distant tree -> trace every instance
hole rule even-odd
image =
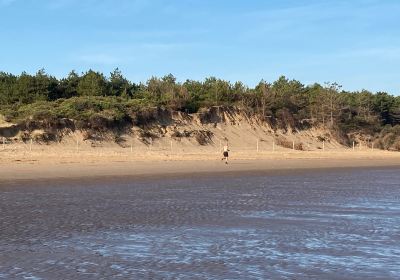
[[[324,109],[325,98],[323,94],[324,90],[322,86],[317,83],[315,83],[311,85],[306,87],[305,92],[306,97],[308,101],[308,115],[312,122],[317,122],[322,121],[322,119],[325,114],[326,113],[322,110]]]
[[[231,86],[229,82],[213,77],[209,77],[204,80],[204,81],[202,85],[203,86],[203,90],[202,91],[205,95],[205,99],[214,105],[221,105],[221,103],[225,103],[231,101],[233,101],[233,98]]]
[[[182,86],[187,94],[186,103],[185,101],[187,111],[190,112],[195,112],[204,104],[205,100],[205,96],[202,83],[198,81],[192,80],[186,80],[182,85]]]
[[[37,91],[35,77],[30,75],[25,72],[24,72],[18,77],[15,89],[15,96],[17,101],[18,99],[18,103],[22,104],[31,103],[35,101],[44,100],[46,99],[46,96],[40,96]]]
[[[324,104],[328,107],[330,122],[330,126],[333,127],[334,123],[334,116],[339,108],[339,100],[340,96],[338,93],[342,86],[336,83],[326,82],[325,85],[325,95],[328,102],[324,102],[329,104]]]
[[[255,89],[255,93],[257,97],[257,103],[256,101],[257,111],[260,112],[260,110],[263,117],[264,118],[268,117],[267,116],[265,111],[270,110],[274,101],[274,97],[271,93],[271,85],[266,82],[266,81],[262,80],[256,85]]]
[[[132,92],[131,93],[132,87],[132,86],[130,82],[122,75],[121,71],[117,68],[110,74],[109,84],[110,82],[110,94],[114,96],[120,96],[125,95],[123,96],[127,97],[131,96]]]
[[[148,80],[146,84],[148,92],[149,92],[153,99],[158,100],[162,99],[161,98],[162,92],[162,81],[158,78],[153,76]]]
[[[394,101],[390,109],[390,117],[392,125],[399,125],[400,123],[400,98],[399,96],[395,96],[397,97],[394,97]]]
[[[304,85],[298,81],[294,80],[288,80],[285,76],[281,76],[278,80],[273,83],[271,88],[273,95],[273,104],[272,106],[274,110],[283,108],[287,108],[290,112],[294,113],[298,111],[300,107],[302,107],[305,105],[304,102],[306,99],[304,99],[305,95]]]
[[[176,78],[171,74],[168,74],[161,78],[161,90],[165,98],[164,99],[170,100],[174,100],[175,98],[179,98],[179,86],[176,82]]]
[[[36,74],[34,78],[35,84],[35,88],[36,96],[40,96],[47,100],[55,100],[59,98],[60,98],[58,90],[58,80],[54,77],[47,74],[44,69],[40,69]]]
[[[161,104],[170,106],[173,108],[179,107],[181,102],[180,98],[181,98],[179,94],[181,89],[180,90],[181,85],[176,83],[176,78],[172,74],[168,74],[161,78],[154,77],[150,78],[147,82],[147,89],[151,96],[155,100]]]
[[[375,96],[374,104],[373,104],[375,111],[376,111],[380,114],[383,124],[392,124],[393,122],[392,118],[391,117],[391,111],[393,111],[394,107],[395,101],[394,97],[385,92],[378,92]]]
[[[238,81],[234,83],[214,77],[208,77],[202,81],[188,80],[180,84],[171,73],[162,77],[152,77],[145,83],[137,84],[130,82],[117,67],[107,78],[101,73],[90,70],[80,75],[73,71],[66,77],[59,80],[48,74],[42,69],[33,75],[23,72],[18,76],[0,71],[0,114],[13,118],[19,114],[19,118],[35,116],[65,116],[76,119],[82,120],[96,113],[115,120],[127,120],[135,110],[142,110],[150,106],[162,106],[166,108],[194,113],[200,108],[218,105],[238,106],[250,113],[256,113],[264,118],[271,117],[271,124],[279,128],[303,128],[302,124],[321,123],[332,129],[346,133],[355,131],[375,135],[386,126],[385,133],[393,133],[392,127],[400,128],[400,97],[396,97],[384,92],[373,93],[366,90],[351,92],[343,91],[337,83],[314,84],[305,86],[300,82],[282,76],[272,83],[262,80],[252,89]],[[87,96],[102,96],[88,99]]]
[[[15,91],[17,79],[17,77],[11,74],[3,72],[0,72],[0,105],[5,105],[14,103],[17,99],[15,98],[17,97]]]
[[[357,111],[358,115],[364,119],[365,121],[369,120],[373,112],[374,95],[370,92],[366,90],[362,90],[361,92],[357,92],[355,95],[355,101],[357,104]]]
[[[105,96],[110,95],[110,93],[106,79],[102,73],[96,72],[92,70],[90,70],[84,74],[81,78],[78,84],[77,91],[78,95],[83,96]]]
[[[69,77],[61,79],[59,85],[59,97],[62,98],[68,98],[73,97],[78,95],[78,85],[80,81],[80,77],[75,71],[71,71],[68,76]]]

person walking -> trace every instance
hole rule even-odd
[[[225,160],[225,164],[228,164],[229,150],[230,152],[228,145],[228,143],[225,143],[227,144],[223,146],[223,158],[220,160]]]

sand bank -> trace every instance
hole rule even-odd
[[[400,166],[400,153],[381,151],[361,151],[344,150],[340,151],[300,152],[295,151],[289,152],[243,152],[231,153],[231,161],[227,166],[222,162],[219,153],[188,153],[148,152],[139,154],[123,153],[117,153],[113,151],[101,152],[74,152],[66,153],[54,151],[50,152],[26,152],[0,151],[0,181],[24,179],[69,178],[108,176],[139,176],[180,175],[185,174],[190,176],[198,174],[209,173],[262,172],[281,170],[328,168],[341,168],[387,166]]]

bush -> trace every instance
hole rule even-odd
[[[275,143],[279,146],[290,149],[293,149],[293,141],[289,141],[283,137],[278,137],[275,139]],[[299,142],[295,142],[294,145],[294,149],[297,150],[304,150],[304,146],[303,143]]]

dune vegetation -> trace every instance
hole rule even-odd
[[[237,108],[266,122],[273,128],[280,129],[301,130],[316,126],[323,126],[335,132],[344,144],[350,145],[351,135],[361,134],[376,142],[378,148],[396,150],[400,150],[400,97],[384,92],[373,93],[366,90],[352,92],[344,90],[336,83],[315,84],[305,85],[296,80],[291,80],[283,76],[273,82],[260,81],[253,89],[238,81],[234,83],[213,77],[206,78],[202,81],[188,80],[179,83],[174,76],[170,74],[160,78],[152,77],[145,83],[133,83],[126,78],[116,69],[108,76],[92,70],[79,74],[73,71],[67,77],[59,79],[41,70],[34,75],[24,73],[16,75],[0,71],[0,114],[4,121],[25,125],[25,127],[46,128],[69,124],[79,129],[101,128],[111,129],[134,125],[144,126],[153,118],[158,118],[152,113],[156,109],[185,112],[189,114],[196,113],[205,108],[217,107]]]

